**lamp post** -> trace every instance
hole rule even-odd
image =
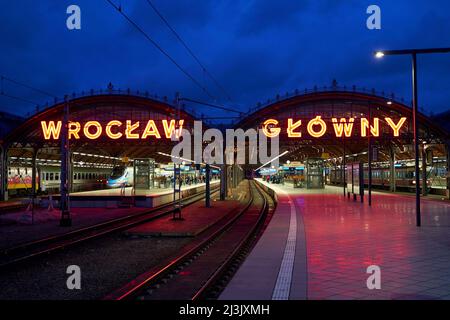
[[[413,107],[412,111],[413,115],[413,131],[414,139],[415,161],[415,180],[416,202],[416,226],[421,226],[420,196],[419,162],[419,139],[418,116],[417,73],[417,54],[446,53],[450,52],[450,48],[430,48],[428,49],[412,49],[377,51],[374,54],[376,58],[382,58],[388,55],[410,55],[412,59],[412,80],[413,102]],[[426,188],[426,184],[422,187]]]

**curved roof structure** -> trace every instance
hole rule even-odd
[[[73,136],[70,140],[70,150],[78,155],[78,161],[90,161],[89,156],[83,156],[89,154],[103,156],[102,162],[110,162],[122,157],[135,158],[143,158],[147,157],[167,159],[158,155],[156,151],[169,153],[174,142],[164,136],[164,131],[161,125],[162,119],[166,121],[184,119],[183,128],[189,129],[193,125],[194,117],[183,110],[178,110],[168,103],[145,97],[125,94],[100,94],[71,99],[69,103],[69,122],[77,122],[81,124],[79,139]],[[4,143],[9,147],[9,155],[16,158],[31,157],[33,148],[39,148],[40,158],[51,159],[59,159],[59,153],[60,143],[58,139],[45,139],[41,124],[43,120],[47,125],[52,121],[62,121],[65,103],[61,102],[50,107],[32,116],[10,132],[4,139]],[[109,139],[104,128],[102,133],[96,140],[88,139],[83,133],[83,124],[89,121],[96,121],[105,125],[112,120],[118,120],[124,123],[120,126],[116,126],[114,131],[122,131],[122,137],[118,139]],[[147,137],[147,139],[125,139],[126,119],[132,124],[140,122],[140,127],[134,132],[142,132],[148,120],[153,120],[156,124],[162,137],[158,139],[153,136]],[[96,129],[89,128],[91,132]]]
[[[397,159],[411,158],[413,154],[413,124],[412,109],[404,104],[388,98],[361,92],[332,89],[328,91],[314,91],[296,95],[277,100],[259,108],[240,120],[236,127],[244,129],[255,128],[262,128],[262,124],[268,119],[274,119],[280,123],[280,152],[286,150],[290,151],[290,159],[302,160],[306,157],[316,157],[326,153],[332,157],[341,157],[345,151],[347,155],[353,154],[363,161],[368,147],[368,139],[357,133],[361,131],[361,118],[371,119],[379,117],[380,125],[379,137],[372,137],[372,143],[378,146],[380,151],[380,160],[387,160],[390,146],[394,147]],[[436,149],[438,153],[443,153],[445,148],[441,145],[449,139],[449,132],[440,127],[437,123],[423,114],[418,114],[420,139]],[[332,123],[332,118],[341,119],[354,118],[353,133],[358,132],[350,137],[336,137]],[[306,128],[308,121],[318,116],[328,124],[328,131],[319,138],[309,137]],[[302,137],[289,137],[286,130],[286,123],[288,119],[295,121],[302,120]],[[402,117],[407,118],[398,137],[394,137],[391,129],[385,122],[385,118],[390,118],[396,121]]]

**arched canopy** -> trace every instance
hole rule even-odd
[[[76,154],[79,161],[93,161],[88,154],[104,156],[96,161],[111,162],[123,157],[132,158],[144,158],[149,157],[166,162],[170,159],[157,153],[162,152],[169,153],[175,142],[166,137],[163,120],[168,129],[172,119],[177,129],[181,118],[184,122],[182,127],[188,129],[192,128],[194,119],[190,114],[167,103],[140,96],[117,94],[101,94],[72,99],[68,101],[69,111],[68,121],[72,123],[71,128],[76,129],[77,123],[81,126],[77,136],[72,134],[70,141],[70,150]],[[65,103],[63,102],[50,107],[39,113],[29,118],[7,135],[4,140],[4,145],[8,146],[10,157],[18,159],[31,157],[33,148],[40,148],[40,158],[51,159],[59,159],[60,140],[51,135],[48,140],[45,136],[42,122],[45,123],[46,128],[50,127],[50,122],[54,122],[56,128],[59,121],[63,121]],[[88,138],[84,131],[84,125],[90,121],[97,122],[88,128],[88,133],[95,134],[98,129],[96,123],[100,123],[102,132],[96,139]],[[153,126],[149,128],[152,133],[142,137],[149,120],[153,121],[161,138],[155,136],[155,130]],[[111,132],[122,137],[112,139],[106,133],[107,127],[111,120],[117,120],[113,127],[109,126]],[[126,134],[128,124],[133,127],[129,138]],[[139,126],[135,127],[138,122]]]
[[[235,126],[246,130],[250,128],[263,129],[265,121],[269,119],[276,120],[277,124],[271,126],[279,129],[280,147],[282,153],[285,149],[291,152],[290,158],[300,157],[298,161],[308,157],[317,157],[327,153],[331,158],[342,156],[345,148],[346,154],[354,154],[360,156],[359,159],[364,159],[368,149],[368,138],[362,134],[363,121],[367,121],[373,126],[376,117],[379,122],[379,129],[378,136],[372,136],[372,143],[380,148],[380,160],[388,160],[388,148],[394,148],[397,159],[408,159],[413,157],[413,124],[412,109],[403,104],[384,97],[352,91],[325,91],[323,92],[311,92],[275,101],[249,114]],[[447,132],[425,115],[419,113],[418,117],[420,129],[419,133],[421,142],[434,147],[436,152],[445,153],[443,145],[450,137]],[[315,137],[309,134],[308,123],[318,116],[326,125],[326,131],[319,137]],[[347,138],[344,133],[338,138],[333,121],[339,126],[340,119],[346,119],[347,124],[353,118],[352,134]],[[401,118],[405,118],[398,135],[394,136],[394,131],[385,118],[391,119],[394,125],[398,124]],[[295,137],[287,131],[289,120],[291,124],[301,124],[294,130],[301,133]],[[320,126],[312,126],[314,132],[320,131]]]

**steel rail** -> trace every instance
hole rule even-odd
[[[169,276],[182,265],[205,252],[214,241],[224,234],[245,214],[255,201],[255,198],[252,189],[250,185],[251,194],[249,199],[242,209],[230,220],[202,241],[186,251],[173,258],[166,264],[160,267],[155,268],[133,280],[121,288],[106,296],[103,300],[130,300],[138,298],[143,291],[153,285],[157,285],[160,281]],[[196,299],[203,295],[221,274],[232,262],[239,253],[244,245],[249,242],[255,234],[257,228],[264,220],[264,214],[267,213],[267,199],[261,191],[259,187],[255,187],[262,196],[263,200],[263,205],[256,223],[251,228],[230,255],[226,259],[225,263],[212,275],[194,296],[192,299]]]
[[[164,209],[173,206],[173,201],[140,213],[129,215],[90,226],[74,230],[70,232],[32,241],[9,248],[3,249],[0,258],[0,270],[25,262],[37,257],[78,244],[133,227],[156,219],[167,215],[173,212],[174,208],[160,212],[158,212]],[[184,206],[188,206],[201,200],[205,197],[203,191],[182,199]],[[220,189],[215,187],[211,193],[217,193]],[[25,254],[19,255],[20,252]]]
[[[245,246],[251,242],[256,234],[258,229],[263,223],[266,217],[268,210],[268,195],[263,192],[257,183],[254,183],[255,186],[258,192],[263,198],[263,205],[260,212],[258,219],[251,229],[247,232],[246,236],[245,236],[227,259],[216,271],[208,280],[197,292],[192,298],[191,300],[199,300],[207,297],[208,291],[214,287],[214,286],[219,280],[226,272],[231,266],[243,250]]]

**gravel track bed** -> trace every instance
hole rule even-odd
[[[75,299],[100,299],[121,286],[178,251],[183,246],[194,239],[192,238],[131,238],[116,234],[50,255],[48,258],[39,258],[33,261],[31,265],[21,265],[12,270],[0,274],[0,300],[41,299],[66,300]],[[81,270],[81,290],[69,290],[65,284],[70,274],[66,274],[66,270],[69,265],[78,265]]]

